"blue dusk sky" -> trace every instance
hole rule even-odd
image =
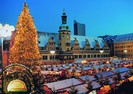
[[[30,10],[30,13],[34,19],[35,25],[38,31],[45,32],[51,32],[58,33],[59,27],[61,24],[61,16],[64,8],[68,17],[67,21],[71,31],[71,34],[74,34],[73,25],[74,19],[78,22],[83,23],[86,25],[86,35],[89,36],[93,36],[112,35],[118,35],[122,34],[133,33],[133,0],[26,0],[27,3]],[[22,10],[23,4],[25,0],[0,0],[0,23],[4,24],[8,24],[16,26],[17,21],[18,17]]]

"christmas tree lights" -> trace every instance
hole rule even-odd
[[[18,21],[16,25],[16,32],[15,36],[14,43],[10,50],[9,63],[17,63],[25,65],[29,67],[35,66],[41,64],[39,63],[41,58],[40,59],[40,55],[38,45],[38,39],[36,29],[34,25],[33,19],[32,18],[29,12],[29,10],[26,3],[25,2],[21,13],[18,19]]]

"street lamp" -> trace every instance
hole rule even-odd
[[[128,50],[124,49],[125,57],[125,59],[126,61],[126,57],[127,51]]]
[[[1,52],[2,50],[1,55],[1,62],[2,74],[1,78],[2,82],[2,94],[4,94],[4,83],[3,70],[3,39],[6,38],[10,37],[13,30],[14,31],[15,30],[14,26],[10,26],[7,24],[3,26],[2,25],[1,23],[0,25],[0,31],[1,45],[1,50],[2,48]]]
[[[104,50],[100,50],[101,56],[104,52]]]
[[[53,56],[55,53],[56,52],[52,50],[51,52],[50,50],[51,56],[52,54],[52,59],[54,59]]]

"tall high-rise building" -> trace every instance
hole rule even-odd
[[[85,33],[85,24],[80,23],[75,20],[74,21],[74,35],[86,36]]]

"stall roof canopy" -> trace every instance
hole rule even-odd
[[[97,79],[95,78],[94,77],[89,75],[85,75],[85,76],[78,77],[84,81],[89,80],[89,81],[93,81]]]
[[[86,88],[88,86],[86,84],[82,84],[84,85],[79,85],[74,87],[78,90],[77,94],[87,94],[85,93],[89,90]],[[65,89],[68,91],[71,89],[69,88]]]
[[[97,81],[93,81],[91,84],[93,87],[93,89],[97,89],[101,87],[101,86]]]
[[[73,84],[73,86],[82,84],[83,83],[78,80],[74,78],[70,78],[72,79],[68,79],[60,81],[49,83],[45,84],[50,88],[56,90],[62,90],[68,88],[70,88]]]
[[[121,67],[123,68],[118,68],[113,70],[111,70],[115,73],[121,72],[119,73],[125,72],[131,70],[129,68]]]
[[[102,78],[114,75],[114,73],[113,72],[109,72],[105,71],[105,72],[95,74],[99,77],[97,78]]]

